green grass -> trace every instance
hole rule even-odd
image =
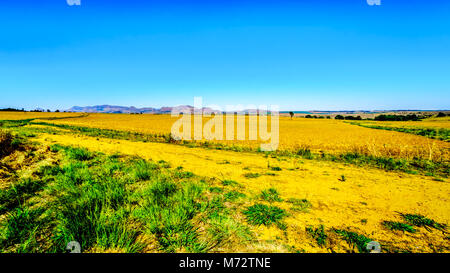
[[[324,230],[324,226],[322,225],[318,226],[320,227],[315,228],[311,226],[306,227],[305,229],[308,234],[314,239],[315,239],[318,245],[320,246],[324,246],[326,243],[327,235]]]
[[[226,193],[225,193],[224,197],[226,201],[234,202],[235,201],[241,198],[245,198],[246,196],[245,194],[234,190],[233,190]]]
[[[295,211],[306,212],[312,207],[312,204],[306,199],[290,198],[285,201],[292,204],[291,210]]]
[[[445,128],[428,128],[406,127],[400,127],[388,126],[376,125],[366,124],[358,122],[350,122],[350,124],[356,125],[367,128],[384,130],[401,132],[406,133],[423,136],[429,138],[442,140],[448,142],[450,141],[450,130]]]
[[[93,158],[93,154],[88,150],[85,148],[75,148],[71,147],[66,150],[67,155],[72,159],[80,161],[87,161]]]
[[[269,168],[273,171],[280,171],[283,169],[281,167],[276,166]]]
[[[313,154],[310,149],[306,147],[303,147],[301,148],[296,151],[296,155],[298,155],[304,158],[308,159],[312,159],[314,158]]]
[[[30,246],[36,244],[35,234],[37,229],[39,225],[37,218],[41,212],[40,210],[32,210],[25,207],[20,206],[8,213],[6,222],[3,226],[0,235],[0,247],[5,248],[17,244],[21,244],[17,252],[30,252],[32,247]]]
[[[261,176],[261,174],[257,173],[246,173],[245,172],[244,177],[251,179],[252,178],[257,178]]]
[[[346,230],[336,229],[332,230],[337,234],[350,245],[357,248],[360,253],[367,253],[368,251],[366,248],[367,245],[372,239],[360,234]]]
[[[256,204],[249,207],[244,210],[243,213],[246,217],[248,222],[253,225],[264,225],[268,226],[274,224],[278,224],[283,218],[287,216],[286,211],[278,207],[274,206],[269,206],[262,204]]]
[[[223,184],[221,185],[228,186],[238,186],[239,184],[239,183],[233,180],[224,180],[220,182]]]
[[[443,230],[447,228],[446,224],[439,223],[433,220],[421,215],[417,214],[406,214],[400,213],[401,217],[408,223],[411,225],[419,227],[423,227],[427,229],[432,228],[438,229],[439,230]]]
[[[147,231],[155,235],[159,243],[161,250],[168,252],[176,252],[185,249],[191,252],[205,252],[209,246],[208,242],[199,240],[199,236],[194,225],[191,221],[195,215],[199,213],[201,207],[197,201],[204,190],[202,186],[195,184],[186,184],[178,190],[169,179],[162,182],[154,182],[143,194],[143,200],[139,207],[133,214],[138,219],[145,223],[145,227]]]
[[[35,195],[39,191],[40,191],[47,182],[48,181],[42,180],[34,180],[30,178],[21,179],[9,188],[0,191],[0,214],[2,214],[13,209],[17,208],[20,204],[25,202],[29,198]]]
[[[270,189],[263,190],[259,196],[260,199],[269,202],[280,202],[284,200],[279,196],[279,192],[274,188],[268,188]]]
[[[384,225],[382,226],[384,226],[390,230],[399,230],[404,232],[415,233],[416,231],[413,227],[407,224],[399,222],[389,221],[385,221],[381,223]]]
[[[158,165],[152,162],[149,162],[142,159],[137,159],[132,165],[129,170],[129,173],[131,173],[134,179],[141,181],[150,179],[158,168]]]
[[[209,186],[205,180],[179,168],[171,169],[166,161],[154,162],[144,160],[140,158],[98,153],[81,148],[52,145],[49,149],[50,155],[62,157],[51,165],[42,167],[32,174],[38,178],[19,180],[10,187],[0,191],[0,213],[11,212],[0,221],[0,252],[65,252],[67,243],[71,241],[80,242],[82,251],[93,250],[97,251],[110,250],[125,252],[141,252],[146,245],[139,238],[153,238],[156,242],[154,251],[171,252],[205,252],[237,241],[248,242],[252,237],[251,231],[230,210],[238,210],[236,200],[247,197],[238,191],[231,190],[207,193]],[[213,233],[220,230],[224,232],[220,235]],[[224,184],[237,185],[229,181]]]

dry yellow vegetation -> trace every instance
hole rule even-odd
[[[282,150],[289,150],[294,151],[300,148],[307,148],[316,153],[322,152],[333,154],[339,154],[353,152],[380,157],[390,157],[411,159],[415,157],[440,161],[448,161],[450,157],[450,144],[443,141],[431,139],[416,135],[392,131],[378,130],[352,125],[344,121],[331,119],[312,119],[280,117],[279,128],[280,144],[278,148]],[[118,114],[90,114],[86,117],[53,120],[52,123],[71,125],[145,133],[170,133],[172,125],[178,118],[167,115],[140,115]],[[450,120],[439,120],[437,121],[405,122],[394,123],[402,126],[419,124],[449,128]],[[228,141],[224,140],[219,142],[232,145],[259,147],[259,141]],[[247,119],[247,137],[248,135],[248,117]],[[203,125],[208,119],[204,118]]]
[[[258,238],[258,244],[245,246],[238,245],[236,249],[227,249],[227,251],[248,252],[287,252],[287,245],[306,252],[327,252],[328,249],[320,247],[313,242],[305,230],[305,226],[314,226],[323,225],[328,228],[350,229],[355,232],[366,235],[393,248],[419,252],[448,251],[445,237],[441,231],[434,230],[417,233],[413,235],[399,231],[389,231],[381,225],[382,221],[401,221],[398,212],[421,214],[448,225],[450,221],[450,185],[448,180],[437,182],[430,177],[350,166],[338,163],[290,158],[267,158],[260,154],[213,150],[160,143],[147,143],[80,136],[42,134],[39,139],[43,143],[50,144],[75,145],[110,154],[119,153],[138,156],[156,161],[161,160],[167,161],[174,167],[179,166],[198,175],[217,178],[218,181],[228,179],[237,181],[243,186],[240,190],[248,196],[256,198],[261,191],[270,188],[276,188],[283,199],[296,198],[309,200],[313,207],[307,212],[294,212],[288,203],[276,202],[277,206],[291,212],[286,222],[288,228],[284,231],[274,226],[260,226],[251,228]],[[347,251],[352,248],[338,240],[332,240],[333,251]],[[246,178],[245,173],[260,173],[258,178]],[[276,166],[282,169],[274,174],[267,166]],[[258,200],[250,198],[242,207],[251,205]],[[344,175],[345,181],[340,179]]]
[[[72,117],[78,116],[82,115],[79,113],[51,112],[13,112],[1,111],[0,114],[0,120],[23,120],[27,119],[46,118],[53,118]]]

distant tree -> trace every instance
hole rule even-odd
[[[23,110],[24,109],[20,110],[13,108],[3,108],[5,109],[0,109],[0,111],[12,111],[16,112],[25,111]]]
[[[336,115],[335,118],[336,119],[341,120],[345,119],[344,116],[340,115]]]
[[[47,112],[51,112],[51,110],[49,109],[47,109]]]
[[[289,112],[291,119],[293,118],[294,114],[294,112],[290,111],[292,112]]]
[[[422,119],[426,117],[427,116],[417,116],[416,114],[402,115],[386,115],[382,114],[375,117],[374,119],[378,121],[417,121]]]
[[[305,118],[314,118],[312,116],[308,114],[308,115],[305,116]]]
[[[439,112],[437,116],[438,117],[444,117],[447,115],[445,113],[441,112]]]
[[[59,112],[61,111],[57,109],[55,112]]]
[[[353,116],[345,116],[344,119],[347,120],[362,120],[361,116],[355,116],[357,117]]]

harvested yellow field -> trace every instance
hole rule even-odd
[[[160,143],[143,143],[121,140],[101,139],[83,136],[54,135],[42,134],[38,141],[49,144],[75,145],[110,154],[119,153],[139,156],[147,159],[168,161],[173,167],[180,166],[201,176],[216,178],[218,186],[218,181],[232,179],[242,184],[241,191],[249,196],[256,198],[261,191],[270,188],[276,188],[283,199],[295,198],[309,200],[313,206],[309,212],[292,212],[286,222],[288,228],[284,231],[272,226],[251,227],[256,235],[259,243],[232,249],[237,252],[287,252],[286,245],[308,252],[329,252],[327,248],[322,248],[311,242],[309,235],[305,231],[305,226],[314,226],[323,225],[329,228],[345,229],[349,227],[353,231],[368,235],[373,239],[388,245],[393,249],[407,249],[413,252],[423,252],[446,251],[447,244],[443,233],[438,231],[412,235],[403,232],[386,230],[381,223],[385,221],[401,221],[398,212],[426,215],[440,223],[450,224],[450,185],[448,179],[442,182],[437,182],[430,177],[356,167],[336,163],[284,158],[267,158],[259,154],[212,150]],[[245,178],[246,173],[270,173],[268,166],[276,166],[282,168],[274,175],[265,175],[255,178]],[[350,246],[336,242],[329,248],[335,251],[347,251]],[[283,209],[289,210],[291,206],[277,201],[276,205]],[[240,205],[244,207],[256,202],[251,199]],[[339,179],[345,175],[345,182]]]
[[[422,128],[439,128],[450,129],[450,117],[444,117],[440,118],[429,118],[419,121],[394,121],[396,122],[390,121],[365,121],[359,123],[365,124],[384,126],[399,127]]]
[[[279,124],[279,149],[294,151],[300,148],[306,148],[317,153],[322,152],[333,154],[340,154],[352,152],[380,157],[390,157],[411,159],[415,157],[440,161],[448,161],[450,157],[450,143],[415,135],[392,131],[378,130],[352,125],[344,121],[331,119],[313,119],[280,117]],[[72,125],[105,129],[112,129],[154,134],[159,133],[170,134],[172,125],[178,118],[167,115],[139,115],[117,114],[90,114],[85,117],[55,120],[51,123]],[[224,140],[215,142],[257,148],[260,142],[256,141],[228,141]],[[450,121],[446,120],[437,122],[431,121],[416,122],[423,124],[432,124],[448,128]],[[248,116],[246,122],[246,134],[248,137]],[[208,119],[204,118],[203,125]]]
[[[0,120],[23,120],[27,119],[46,118],[53,118],[72,117],[79,116],[82,114],[78,113],[67,113],[61,112],[57,113],[53,112],[52,113],[42,112],[14,112],[0,111]]]

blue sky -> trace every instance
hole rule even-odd
[[[366,0],[250,1],[195,1],[183,0],[139,1],[135,0],[107,1],[81,0],[81,6],[68,6],[66,0],[0,1],[0,107],[67,109],[75,104],[80,106],[104,104],[160,107],[193,103],[193,96],[202,96],[204,104],[215,104],[223,106],[227,104],[278,104],[282,110],[431,109],[450,109],[450,1],[381,0],[381,6],[368,6]]]

